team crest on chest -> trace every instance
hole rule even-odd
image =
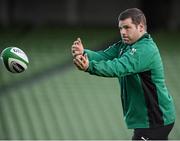
[[[130,52],[131,56],[132,54],[133,56],[136,51],[135,47],[134,49],[133,47]]]

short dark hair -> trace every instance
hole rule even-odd
[[[145,28],[146,29],[147,29],[147,25],[146,18],[144,14],[140,9],[136,8],[131,8],[129,9],[124,10],[126,11],[121,12],[118,18],[118,22],[121,20],[126,20],[124,19],[131,18],[133,23],[133,24],[138,25],[141,23],[144,24]]]

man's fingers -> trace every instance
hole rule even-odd
[[[78,39],[77,41],[76,39],[73,44],[75,44],[79,43]]]
[[[83,70],[83,65],[81,61],[80,62],[80,58],[75,58],[77,59],[73,59],[74,64],[79,68],[77,69]]]
[[[75,59],[77,63],[78,61],[78,64],[82,66],[82,57],[81,56],[77,56]]]
[[[75,45],[72,45],[71,52],[73,55],[80,55],[81,53],[80,49]]]
[[[73,45],[77,45],[81,44],[81,39],[79,38],[77,38],[77,40],[73,42]]]
[[[71,48],[71,53],[73,57],[75,57],[79,55],[82,55],[83,53],[83,46],[81,42],[81,39],[79,38],[77,38],[77,40],[73,42],[73,44]]]
[[[75,57],[82,54],[81,53],[81,52],[76,50],[71,50],[72,56]]]
[[[81,58],[80,59],[82,64],[85,65],[86,65],[87,58],[85,56],[81,56]]]
[[[76,45],[72,45],[72,50],[80,50],[78,46]]]
[[[76,44],[74,45],[78,44],[78,46],[81,42],[81,39],[79,37],[76,41],[75,40],[73,44]]]
[[[76,55],[74,56],[81,55],[82,55],[82,51],[79,46],[75,45],[72,45],[71,52],[73,55],[73,56]]]
[[[81,56],[77,56],[76,59],[76,60],[81,67],[84,68],[86,64],[86,60],[84,56],[80,55]]]
[[[71,48],[71,49],[76,50],[82,50],[80,46],[76,44],[73,44]]]

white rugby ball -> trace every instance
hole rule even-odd
[[[3,63],[7,70],[13,73],[20,73],[26,70],[29,63],[28,57],[27,56],[20,48],[16,47],[8,47],[6,48],[2,51],[1,56]]]

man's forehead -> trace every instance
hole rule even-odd
[[[132,23],[132,19],[130,18],[126,18],[128,19],[121,20],[119,21],[119,25],[117,26],[121,27],[125,25],[133,24]]]

